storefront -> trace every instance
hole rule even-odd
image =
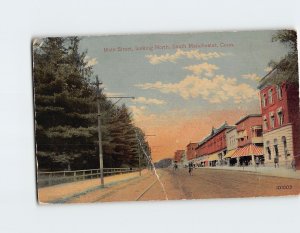
[[[256,157],[258,157],[261,165],[263,162],[263,148],[259,146],[257,146],[253,144],[248,144],[248,145],[236,149],[236,151],[232,154],[231,159],[236,159],[236,166],[244,166],[255,165]]]

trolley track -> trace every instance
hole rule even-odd
[[[159,182],[158,178],[148,186],[135,200],[135,201],[139,201],[152,187],[154,187],[155,184]],[[160,180],[162,177],[164,176],[160,176]]]

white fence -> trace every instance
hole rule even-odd
[[[98,169],[91,169],[89,170],[85,170],[65,171],[43,172],[38,171],[37,176],[37,183],[38,187],[42,187],[65,183],[80,181],[88,179],[100,178],[100,170]],[[121,174],[125,173],[134,172],[140,170],[137,168],[104,168],[103,171],[104,176],[108,176],[117,174]]]

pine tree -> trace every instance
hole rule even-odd
[[[91,68],[86,66],[84,59],[85,53],[80,54],[78,51],[79,39],[75,37],[71,38],[46,38],[41,46],[34,50],[34,68],[33,66],[34,81],[36,120],[36,133],[37,155],[40,169],[66,169],[75,164],[78,157],[93,158],[95,149],[94,143],[97,131],[95,125],[96,120],[94,115],[95,109],[94,96],[87,79],[91,74]]]
[[[79,52],[79,38],[75,37],[67,38],[45,38],[37,45],[33,45],[33,70],[36,130],[36,152],[39,170],[48,170],[46,171],[73,169],[87,169],[98,168],[99,164],[99,157],[97,127],[97,112],[95,87],[91,84],[92,68],[87,66],[87,62],[85,60],[86,52]],[[117,107],[108,100],[105,95],[101,94],[100,98],[101,114],[103,141],[104,167],[137,167],[139,155],[141,151],[135,132],[138,130],[140,139],[150,155],[149,145],[145,141],[143,132],[134,126],[133,122],[126,106]],[[146,158],[142,157],[142,163],[145,164]]]

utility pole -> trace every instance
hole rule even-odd
[[[97,93],[97,110],[98,128],[98,134],[99,158],[99,163],[100,173],[101,187],[104,187],[104,178],[103,159],[103,154],[102,141],[101,122],[101,110],[100,101],[102,90],[100,87],[103,83],[99,81],[98,76],[97,74],[96,77],[96,84],[95,82]],[[105,98],[119,99],[111,106],[113,106],[118,103],[121,99],[133,99],[136,97],[128,96],[110,96]]]
[[[101,187],[104,187],[104,183],[103,160],[103,154],[102,141],[101,124],[101,111],[100,100],[102,88],[101,90],[100,85],[102,85],[102,82],[99,82],[98,76],[96,76],[97,97],[97,109],[98,127],[98,132],[99,156],[99,165],[100,171]]]

